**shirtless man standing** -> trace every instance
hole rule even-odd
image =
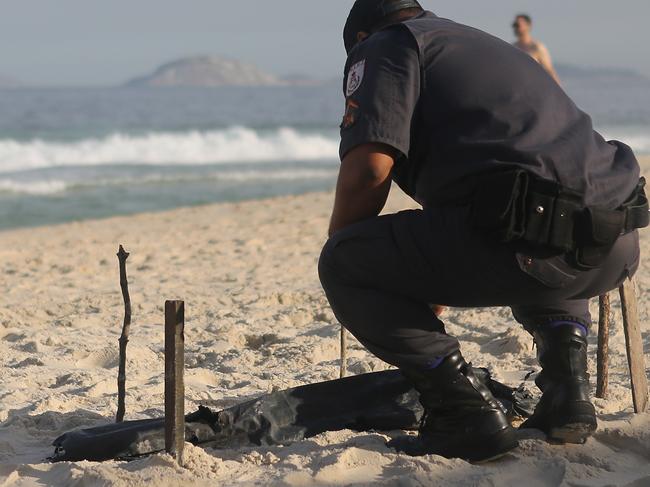
[[[517,40],[513,45],[526,52],[539,63],[543,66],[546,71],[560,84],[559,77],[553,66],[550,54],[548,50],[544,44],[534,39],[531,34],[532,26],[532,20],[530,16],[525,14],[520,14],[514,20],[513,27]]]

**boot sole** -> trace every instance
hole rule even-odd
[[[589,422],[573,422],[562,426],[553,428],[549,431],[548,436],[549,441],[560,443],[580,444],[584,444],[587,440],[597,430],[597,425]]]
[[[598,424],[594,407],[590,402],[582,401],[567,404],[569,405],[562,409],[547,413],[547,415],[537,417],[534,415],[521,425],[519,429],[527,429],[531,428],[540,430],[546,434],[547,439],[550,443],[565,444],[563,443],[580,444],[584,444],[589,437],[596,431]]]

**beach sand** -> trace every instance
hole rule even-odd
[[[193,411],[201,404],[216,410],[276,389],[338,377],[339,329],[318,282],[316,264],[324,238],[333,195],[323,193],[237,204],[225,204],[0,233],[0,485],[120,485],[331,485],[560,486],[650,486],[650,414],[633,415],[618,297],[612,303],[615,320],[610,341],[611,367],[609,400],[595,400],[600,420],[599,432],[585,445],[552,446],[537,438],[523,441],[520,448],[500,461],[481,466],[435,457],[410,458],[396,454],[385,446],[387,435],[346,431],[328,433],[291,446],[220,451],[187,446],[187,469],[177,468],[170,457],[160,454],[132,462],[49,464],[43,460],[52,453],[51,440],[68,430],[111,422],[115,414],[118,341],[123,313],[115,253],[120,242],[131,252],[128,267],[134,320],[128,349],[127,420],[163,415],[163,305],[166,298],[186,300],[186,411]],[[449,310],[444,317],[449,332],[462,338],[464,354],[477,365],[490,367],[497,378],[516,387],[530,371],[538,370],[531,338],[514,322],[508,309]],[[347,366],[353,374],[385,369],[385,365],[367,353],[352,339]],[[646,351],[650,348],[648,329],[650,270],[646,259],[637,277]],[[387,211],[394,211],[411,205],[403,195],[393,194]],[[596,337],[592,335],[589,368],[595,378]],[[650,249],[650,238],[645,231],[641,241],[646,255]]]

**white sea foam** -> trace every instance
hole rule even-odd
[[[19,141],[8,139],[0,140],[0,173],[68,166],[93,166],[121,164],[174,165],[209,164],[247,162],[306,161],[336,159],[339,141],[319,134],[304,134],[290,128],[283,128],[265,133],[242,127],[203,132],[195,131],[179,133],[156,132],[145,135],[114,134],[105,138],[89,139],[72,142],[56,142],[39,140]]]
[[[65,181],[55,180],[48,180],[28,182],[15,181],[10,179],[0,179],[0,193],[28,194],[31,195],[50,195],[65,192],[69,185]]]
[[[205,165],[212,164],[333,160],[337,158],[338,144],[336,138],[318,134],[305,134],[290,128],[281,128],[274,131],[262,132],[242,127],[202,132],[196,131],[178,133],[158,132],[138,136],[118,133],[104,138],[87,139],[71,142],[59,142],[36,139],[28,141],[19,141],[11,139],[0,139],[0,173],[7,173],[38,169],[75,166],[127,165],[133,164],[156,165]],[[622,140],[640,154],[650,154],[650,133],[605,130],[604,135],[608,138]],[[10,190],[7,181],[0,190]]]
[[[272,172],[251,170],[249,171],[236,171],[214,174],[213,179],[217,180],[243,182],[262,180],[282,180],[289,181],[319,179],[330,179],[336,177],[338,171],[334,170],[319,170],[299,169],[297,170],[281,170]]]
[[[192,173],[183,175],[169,174],[145,174],[138,177],[125,179],[120,177],[95,179],[89,179],[82,181],[48,180],[19,181],[8,178],[0,179],[0,193],[22,194],[29,195],[51,195],[63,193],[69,190],[109,186],[119,186],[139,184],[160,184],[182,182],[212,181],[217,182],[221,181],[228,182],[243,183],[263,181],[284,181],[317,180],[334,179],[337,174],[337,170],[317,169],[297,169],[293,170],[262,171],[258,170],[216,172],[208,174]]]

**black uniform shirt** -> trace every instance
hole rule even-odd
[[[616,209],[630,196],[637,184],[640,171],[637,160],[629,147],[619,142],[606,142],[593,128],[590,117],[579,109],[542,67],[526,53],[486,33],[436,16],[428,11],[416,18],[394,25],[372,35],[352,50],[346,64],[344,89],[346,98],[346,110],[341,127],[341,159],[356,146],[366,143],[384,143],[401,153],[393,171],[393,179],[411,196],[425,206],[466,199],[472,192],[484,173],[514,166],[522,167],[543,178],[552,179],[585,195],[585,205]]]

